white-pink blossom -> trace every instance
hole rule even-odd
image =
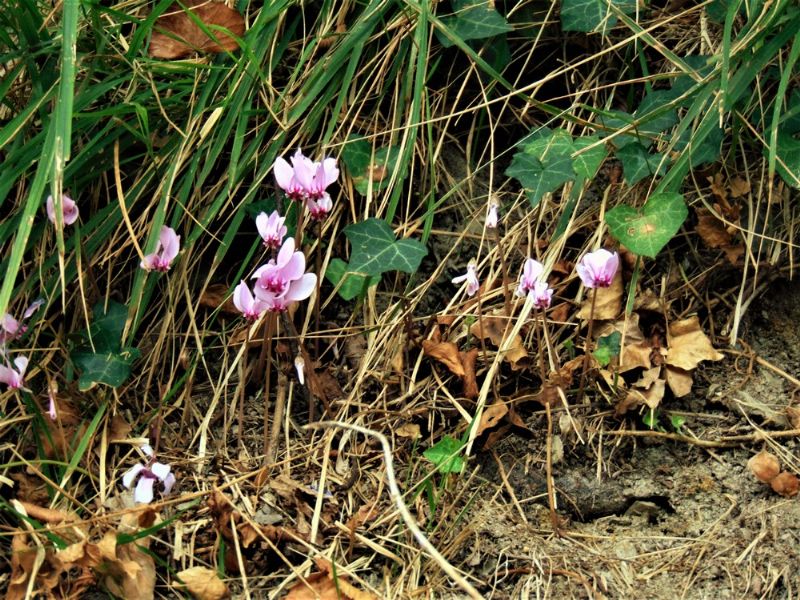
[[[269,216],[264,212],[260,213],[256,218],[256,226],[265,246],[269,248],[275,249],[279,248],[288,231],[285,225],[285,217],[281,217],[278,211],[273,211]]]
[[[13,360],[15,368],[8,365],[0,364],[0,382],[5,383],[9,389],[19,389],[24,387],[24,377],[28,364],[28,359],[22,355]]]
[[[516,292],[518,296],[531,296],[534,306],[541,309],[549,307],[552,300],[553,291],[542,277],[544,270],[544,266],[539,262],[532,258],[528,258],[525,263],[518,288]]]
[[[469,297],[474,296],[480,288],[480,283],[478,278],[476,265],[471,261],[467,266],[467,270],[465,274],[456,277],[452,279],[452,283],[459,284],[466,281],[466,292]]]
[[[173,229],[167,226],[162,226],[156,248],[154,252],[145,256],[141,262],[140,267],[148,271],[153,270],[163,272],[167,272],[180,250],[180,238]]]
[[[235,306],[243,315],[247,319],[253,321],[257,320],[268,307],[266,303],[254,296],[246,282],[242,281],[234,290],[233,301]]]
[[[498,212],[499,206],[498,202],[495,199],[490,200],[486,218],[485,222],[485,226],[488,228],[493,229],[497,228],[499,220]]]
[[[308,298],[316,287],[317,277],[314,273],[305,273],[305,257],[303,253],[295,250],[295,243],[293,238],[288,238],[283,244],[276,258],[261,267],[254,273],[253,278],[257,279],[254,290],[255,297],[265,303],[267,310],[274,312],[286,310],[291,303]]]
[[[591,288],[600,288],[609,287],[613,281],[619,266],[619,255],[615,252],[610,252],[604,249],[599,250],[585,254],[576,266],[576,270],[581,280],[586,287]]]
[[[339,173],[335,158],[323,158],[321,162],[316,162],[306,157],[299,148],[290,159],[291,164],[281,157],[277,158],[273,166],[273,171],[278,185],[291,200],[300,201],[310,200],[318,201],[323,198],[326,188],[337,180]]]
[[[141,450],[150,457],[146,464],[138,463],[133,467],[123,474],[122,481],[124,487],[130,490],[136,480],[136,485],[134,489],[134,502],[146,504],[154,499],[154,486],[157,481],[163,485],[163,494],[168,495],[175,483],[176,479],[169,465],[155,461],[152,450],[146,443]]]
[[[76,202],[66,195],[62,194],[61,206],[62,214],[62,223],[66,225],[71,225],[77,220],[79,213]],[[48,195],[46,202],[46,209],[49,220],[56,225],[57,222],[56,204],[52,195]]]

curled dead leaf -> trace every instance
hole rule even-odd
[[[508,406],[503,402],[495,402],[484,410],[479,423],[476,435],[481,435],[486,430],[495,427],[508,412]]]
[[[459,356],[465,372],[463,379],[463,394],[465,398],[474,399],[478,397],[479,393],[476,376],[476,361],[480,351],[475,347],[466,352],[459,352]]]
[[[452,342],[438,342],[431,340],[423,340],[422,345],[423,353],[428,356],[442,363],[454,374],[460,377],[464,377],[466,373],[462,364],[457,345]]]
[[[294,584],[284,600],[378,600],[377,596],[369,592],[363,591],[351,584],[346,576],[338,575],[334,577],[332,564],[319,556],[316,561],[319,571]]]
[[[202,293],[199,300],[199,305],[207,308],[214,309],[220,308],[224,312],[230,314],[238,315],[239,313],[232,301],[232,296],[228,294],[229,287],[224,284],[210,284]]]
[[[785,497],[794,497],[800,490],[800,482],[796,475],[786,472],[782,472],[770,481],[770,485],[775,492]]]
[[[395,430],[395,434],[401,437],[413,439],[419,439],[421,436],[420,428],[419,425],[412,423],[405,423],[399,427]]]
[[[780,464],[777,458],[769,452],[763,450],[750,458],[747,463],[747,467],[754,476],[764,483],[769,483],[779,475],[780,471]]]
[[[725,356],[714,348],[710,340],[702,330],[698,317],[693,316],[686,319],[672,323],[669,327],[669,346],[667,351],[666,364],[689,371],[697,367],[700,362],[704,360],[719,361]]]
[[[238,49],[238,44],[235,38],[222,30],[227,30],[236,37],[242,37],[245,30],[244,18],[235,10],[221,3],[204,0],[184,0],[185,10],[177,3],[170,6],[165,13],[156,20],[149,48],[149,54],[151,58],[176,59],[189,56],[195,52],[205,52],[216,53]],[[203,23],[211,36],[198,25],[196,19]]]
[[[177,575],[182,583],[179,587],[184,588],[198,600],[221,600],[228,597],[229,593],[226,585],[219,577],[216,571],[207,567],[196,566],[180,571]]]

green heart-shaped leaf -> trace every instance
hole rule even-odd
[[[605,220],[612,235],[634,253],[652,258],[656,256],[677,232],[688,215],[688,210],[681,194],[670,192],[652,194],[641,210],[625,205],[616,206],[606,214]]]
[[[441,473],[458,473],[462,472],[465,464],[464,459],[460,454],[461,449],[463,446],[462,442],[449,436],[445,436],[436,444],[427,450],[423,452],[423,456],[434,464]]]

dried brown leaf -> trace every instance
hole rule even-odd
[[[483,318],[473,323],[470,329],[470,333],[479,339],[490,340],[495,347],[499,348],[503,345],[506,335],[510,334],[513,327],[508,318],[502,315],[485,315]],[[522,337],[518,333],[511,341],[511,346],[504,356],[505,360],[510,363],[512,370],[518,370],[527,366],[529,362],[528,357],[528,353],[524,346]]]
[[[189,56],[198,51],[216,53],[238,49],[238,44],[235,39],[218,28],[228,29],[235,37],[241,37],[245,30],[244,19],[237,11],[223,4],[206,0],[184,0],[188,13],[177,3],[171,5],[167,11],[156,20],[149,48],[149,55],[154,58],[175,59]],[[216,41],[203,31],[188,12],[204,24],[216,39]]]
[[[481,435],[486,430],[496,426],[508,412],[508,407],[506,403],[502,402],[495,402],[484,410],[479,423],[476,435]]]
[[[702,360],[711,360],[716,361],[721,360],[725,357],[713,347],[710,340],[702,330],[698,317],[693,316],[686,319],[670,324],[669,329],[670,334],[666,360],[666,364],[689,371],[697,367]]]
[[[457,345],[452,342],[436,342],[432,340],[422,340],[423,353],[428,356],[442,363],[454,374],[460,377],[464,377],[466,373],[462,364]]]
[[[738,198],[749,193],[751,189],[751,186],[749,181],[737,176],[731,179],[729,183],[729,190],[731,198]]]
[[[226,585],[219,577],[216,571],[212,569],[200,566],[196,566],[180,571],[177,575],[179,579],[183,582],[183,587],[191,593],[193,597],[199,600],[221,600],[229,596],[229,592]]]
[[[621,270],[618,270],[616,275],[610,287],[604,288],[598,288],[593,290],[589,290],[587,296],[584,300],[578,313],[578,318],[587,322],[591,317],[595,320],[608,320],[616,318],[622,309],[622,305],[624,289]],[[597,296],[593,316],[591,311],[592,303],[592,299],[595,294]]]
[[[419,439],[421,436],[420,428],[419,425],[412,423],[405,423],[399,427],[395,430],[395,434],[401,437],[413,439]]]
[[[691,373],[679,368],[667,365],[665,369],[665,376],[667,384],[675,397],[682,397],[688,395],[691,391],[693,383],[693,378]]]
[[[479,353],[478,348],[473,348],[466,352],[459,352],[459,356],[465,372],[463,380],[463,397],[470,399],[474,399],[478,397],[479,393],[475,371],[476,363]]]
[[[232,301],[232,296],[229,296],[228,291],[229,287],[224,284],[210,284],[201,295],[199,301],[199,305],[207,308],[214,309],[220,308],[225,313],[238,315],[239,313]]]
[[[298,581],[289,591],[284,600],[378,600],[375,595],[358,589],[350,583],[347,577],[339,576],[334,581],[333,570],[328,560],[319,558],[315,561],[320,572],[312,574],[303,581]]]

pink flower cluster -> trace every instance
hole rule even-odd
[[[24,322],[32,316],[44,303],[44,299],[38,299],[27,307],[19,321],[7,312],[0,320],[0,359],[6,364],[0,364],[0,382],[7,385],[9,389],[24,389],[24,377],[28,364],[28,358],[21,356],[15,358],[12,365],[8,355],[8,343],[22,336],[27,329]]]
[[[549,307],[552,301],[553,289],[548,286],[546,279],[541,279],[545,268],[540,262],[532,258],[528,258],[525,263],[516,294],[522,297],[527,296],[532,298],[534,307],[541,309],[545,309]]]
[[[269,214],[262,212],[256,218],[256,227],[265,247],[273,251],[273,256],[268,262],[257,269],[251,278],[256,280],[252,289],[245,281],[241,281],[234,290],[233,303],[246,319],[254,322],[265,312],[283,312],[293,303],[307,299],[317,286],[317,274],[306,273],[306,258],[302,251],[297,249],[293,238],[284,239],[288,232],[284,218],[277,210]],[[277,184],[291,200],[300,202],[314,220],[322,220],[328,215],[332,207],[332,202],[326,188],[337,180],[339,173],[335,158],[323,158],[319,163],[306,158],[299,149],[291,158],[291,164],[282,158],[276,159],[273,169]]]
[[[304,203],[312,218],[316,220],[323,220],[329,213],[332,208],[332,201],[326,189],[338,179],[339,171],[335,158],[324,158],[320,161],[313,161],[304,155],[300,149],[290,158],[291,164],[281,157],[277,158],[272,168],[278,185],[291,200]]]

